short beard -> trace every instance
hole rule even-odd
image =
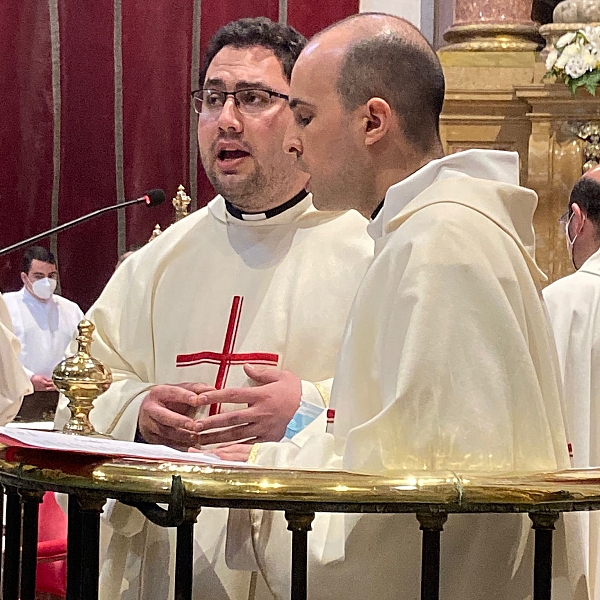
[[[240,209],[247,210],[251,210],[257,206],[262,205],[267,185],[267,180],[264,171],[257,164],[254,172],[247,178],[242,181],[227,183],[227,176],[222,178],[216,175],[216,171],[212,168],[206,170],[207,177],[217,193],[224,197],[229,202]]]

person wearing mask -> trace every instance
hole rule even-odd
[[[54,293],[57,285],[58,272],[54,255],[43,247],[34,246],[27,249],[23,256],[21,278],[24,287],[16,292],[6,293],[4,297],[12,322],[15,334],[21,343],[20,359],[30,379],[35,391],[51,391],[55,389],[51,379],[53,370],[58,363],[64,358],[65,352],[75,333],[79,322],[84,316],[78,305]]]
[[[600,316],[600,169],[596,167],[585,174],[572,189],[567,210],[560,221],[565,233],[568,251],[576,272],[555,282],[543,290],[544,298],[547,304],[557,346],[565,400],[565,413],[572,449],[574,466],[582,468],[600,466],[600,432],[597,416],[600,405],[600,333],[596,321]],[[600,597],[600,513],[578,514],[583,526],[590,585],[593,599]]]

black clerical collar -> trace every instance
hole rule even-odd
[[[293,198],[281,205],[263,212],[251,212],[243,211],[225,199],[225,204],[227,212],[232,216],[238,219],[248,221],[253,221],[266,220],[282,213],[298,204],[308,196],[308,192],[303,189],[303,190],[293,197]]]
[[[371,220],[374,220],[380,212],[383,207],[385,199],[386,198],[384,198],[375,209],[371,215]]]

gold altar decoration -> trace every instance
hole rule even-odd
[[[594,135],[586,136],[585,124],[600,123],[600,94],[596,97],[580,88],[573,97],[566,85],[544,81],[547,51],[509,47],[505,34],[489,25],[506,16],[508,23],[527,23],[531,2],[508,3],[500,0],[457,0],[454,23],[448,38],[454,40],[452,31],[467,25],[474,30],[485,26],[497,41],[475,52],[464,52],[470,47],[455,42],[441,49],[439,55],[446,79],[446,94],[440,129],[446,153],[475,148],[511,150],[519,153],[521,184],[534,190],[539,199],[534,219],[536,234],[536,260],[551,282],[572,272],[572,267],[557,222],[566,209],[571,188],[597,154],[598,148]],[[552,23],[539,28],[548,41],[555,40],[571,27],[579,29],[582,24]]]
[[[585,161],[582,168],[583,173],[597,166],[600,162],[600,122],[590,122],[586,123],[570,124],[571,132],[583,141],[583,153]]]
[[[91,356],[92,335],[95,327],[89,320],[83,319],[78,326],[78,350],[76,354],[65,359],[54,369],[52,379],[58,390],[69,399],[68,407],[71,412],[71,417],[61,431],[66,434],[83,435],[102,435],[97,433],[89,420],[89,414],[93,407],[93,401],[100,395],[108,389],[112,382],[112,376],[109,370],[97,360]]]
[[[154,228],[150,237],[147,242],[150,242],[157,238],[158,236],[162,234],[162,230],[161,229],[160,224],[157,223]]]
[[[179,185],[177,195],[173,198],[172,202],[176,212],[176,216],[175,221],[177,222],[189,215],[188,208],[191,202],[191,198],[186,194],[185,189],[183,185]]]
[[[183,185],[179,185],[176,195],[172,200],[172,204],[175,210],[175,223],[186,217],[189,213],[188,208],[192,201],[192,199],[187,195]],[[162,234],[162,230],[160,224],[157,223],[154,228],[148,242],[152,241]]]
[[[539,201],[534,221],[536,229],[536,255],[538,262],[549,278],[551,282],[572,272],[573,268],[557,223],[559,218],[567,209],[570,192],[575,182],[581,177],[584,165],[589,160],[586,156],[586,142],[582,137],[588,130],[585,124],[600,121],[600,99],[580,88],[574,96],[564,84],[541,83],[527,86],[515,86],[515,94],[518,99],[526,102],[529,108],[528,117],[531,123],[528,144],[529,163],[526,184],[537,192]],[[590,140],[588,151],[590,158],[595,152],[590,129]]]

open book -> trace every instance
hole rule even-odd
[[[206,464],[218,466],[252,466],[245,463],[221,460],[213,454],[202,452],[182,452],[166,446],[114,440],[105,438],[73,435],[67,435],[56,432],[0,427],[0,443],[8,448],[24,448],[83,454],[99,457],[132,458],[137,459]],[[11,461],[9,452],[6,456]]]

